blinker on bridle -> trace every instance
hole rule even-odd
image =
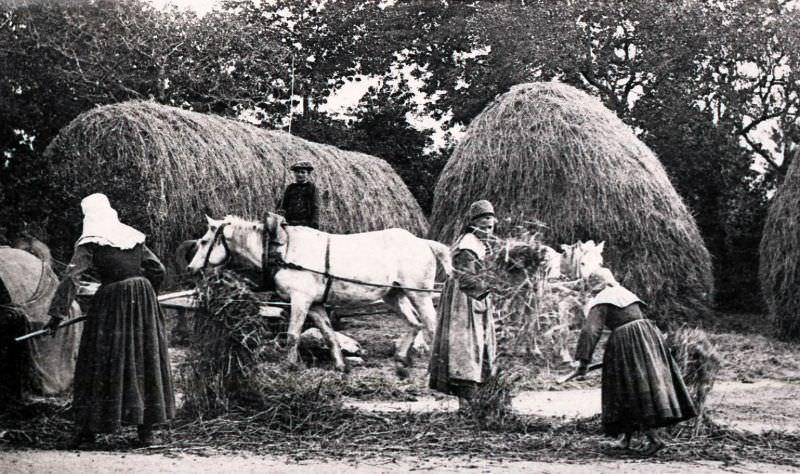
[[[216,231],[207,251],[204,261],[203,269],[207,269],[209,262],[211,253],[216,245],[217,241],[221,242],[225,251],[224,258],[220,265],[224,266],[229,262],[231,255],[227,240],[224,235],[224,228],[230,224],[225,222],[220,224]]]

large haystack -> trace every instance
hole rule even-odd
[[[765,224],[760,245],[759,273],[762,292],[780,335],[790,339],[800,339],[800,150],[795,155],[782,184],[771,204]]]
[[[82,114],[61,130],[45,151],[54,164],[50,171],[55,195],[64,197],[49,229],[54,235],[49,243],[57,245],[61,255],[67,252],[80,227],[79,199],[93,192],[106,193],[124,221],[148,233],[153,248],[160,255],[170,255],[181,240],[201,235],[205,228],[204,212],[219,218],[230,213],[258,219],[276,207],[286,185],[294,180],[288,166],[299,160],[310,160],[315,166],[315,178],[322,200],[321,227],[328,232],[349,233],[395,227],[402,227],[418,235],[426,233],[427,224],[422,211],[403,182],[385,161],[362,153],[343,151],[331,146],[318,144],[278,131],[265,130],[242,122],[161,105],[151,102],[133,101],[94,109]]]
[[[621,120],[593,97],[568,85],[556,83],[519,84],[497,99],[475,118],[445,167],[436,186],[430,236],[443,241],[451,241],[464,223],[460,220],[471,202],[477,199],[491,199],[501,218],[509,218],[511,225],[537,219],[548,225],[543,231],[543,242],[553,245],[591,239],[605,242],[605,261],[621,281],[650,305],[649,314],[663,322],[675,320],[697,320],[707,311],[713,285],[711,260],[694,220],[671,184],[660,162]]]

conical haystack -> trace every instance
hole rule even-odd
[[[650,304],[648,314],[662,322],[699,319],[707,311],[713,288],[711,259],[693,218],[672,186],[664,169],[656,157],[617,116],[603,106],[599,100],[570,86],[558,83],[519,84],[497,99],[475,118],[445,167],[436,186],[430,236],[443,241],[451,241],[464,224],[462,219],[470,203],[478,198],[493,201],[502,227],[540,219],[547,227],[542,230],[544,241],[552,246],[584,240],[605,241],[605,261],[620,281]]]
[[[765,224],[760,245],[759,275],[763,294],[780,335],[788,339],[800,339],[800,150],[795,155],[781,186],[771,203]]]
[[[295,161],[308,160],[315,166],[314,177],[322,200],[321,228],[330,233],[350,233],[396,227],[404,228],[418,235],[425,235],[427,223],[419,206],[403,182],[386,161],[362,153],[343,151],[331,146],[314,143],[279,131],[264,130],[243,122],[142,101],[133,101],[94,109],[82,114],[61,130],[46,151],[53,163],[50,173],[55,193],[62,197],[59,210],[50,222],[51,245],[66,254],[80,230],[80,199],[90,193],[101,192],[107,194],[123,220],[147,233],[152,247],[160,256],[170,256],[181,240],[201,236],[205,229],[204,213],[219,218],[226,214],[236,214],[251,218],[261,218],[265,212],[274,210],[286,186],[294,180],[289,168]]]

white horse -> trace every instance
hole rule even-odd
[[[274,279],[277,293],[291,302],[291,312],[288,333],[288,359],[291,364],[298,364],[297,344],[306,315],[310,315],[330,344],[337,371],[346,369],[339,346],[324,309],[324,304],[347,306],[383,301],[409,323],[409,330],[401,339],[395,357],[398,373],[403,375],[412,362],[409,350],[423,329],[431,338],[435,328],[436,312],[432,299],[438,260],[448,275],[453,271],[448,247],[438,242],[419,238],[400,228],[346,235],[330,234],[306,227],[286,225],[282,216],[269,212],[265,222],[249,221],[233,215],[217,221],[207,216],[208,230],[197,242],[197,249],[187,268],[192,273],[205,267],[224,264],[234,253],[264,271],[269,271],[264,262],[278,258],[278,266]]]
[[[545,259],[544,278],[542,290],[548,294],[542,296],[543,311],[554,316],[557,322],[541,336],[552,339],[562,362],[573,362],[568,345],[569,329],[583,313],[584,297],[584,280],[590,273],[603,265],[604,260],[602,254],[605,242],[596,243],[592,240],[585,242],[580,241],[570,245],[561,245],[562,252],[560,253],[549,247],[545,247]]]
[[[602,254],[605,242],[601,242],[597,244],[592,240],[585,242],[580,241],[570,245],[563,244],[559,247],[563,250],[559,253],[549,246],[542,246],[545,253],[545,277],[548,279],[557,279],[563,276],[571,280],[586,278],[594,270],[602,266],[604,260]]]

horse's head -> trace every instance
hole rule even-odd
[[[603,265],[603,258],[602,254],[604,247],[604,242],[597,244],[592,240],[585,242],[580,242],[570,245],[561,245],[562,252],[561,269],[561,273],[571,278],[585,278],[593,271]]]
[[[601,267],[604,261],[602,253],[604,249],[604,241],[597,244],[592,240],[587,241],[589,242],[579,242],[578,247],[580,250],[580,256],[578,262],[578,276],[582,278],[586,278],[595,270]]]
[[[187,271],[191,273],[195,273],[207,267],[219,266],[224,264],[231,258],[231,253],[230,242],[233,237],[233,230],[228,219],[216,220],[206,216],[208,226],[208,230],[201,238],[196,241],[196,249],[194,254],[187,267]]]
[[[284,221],[282,216],[276,214],[268,213],[265,224],[230,215],[221,220],[216,220],[207,216],[208,230],[201,238],[196,241],[194,255],[186,268],[188,272],[193,273],[205,268],[224,265],[234,258],[236,263],[262,268],[264,247],[263,234],[266,234],[267,242],[270,246],[279,245],[285,241],[285,231],[280,227]]]

